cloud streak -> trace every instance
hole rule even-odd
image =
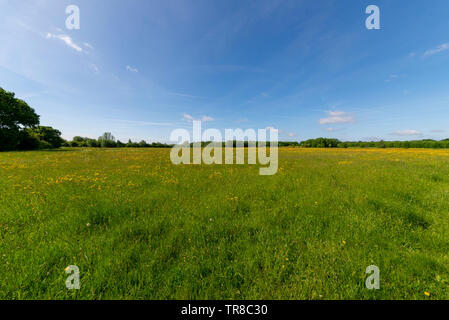
[[[407,129],[409,130],[399,130],[394,132],[393,135],[402,136],[419,136],[423,134],[419,131],[417,130],[413,130]]]
[[[98,74],[99,73],[99,69],[97,65],[93,64],[90,64],[89,67],[95,74]]]
[[[425,57],[427,57],[445,51],[449,49],[449,43],[445,43],[440,45],[435,48],[427,50],[423,55]]]
[[[140,71],[136,68],[134,68],[128,65],[127,64],[126,69],[127,71],[135,73],[137,73]]]
[[[84,46],[92,50],[94,50],[94,47],[90,44],[86,42],[85,41]]]
[[[335,128],[332,127],[325,129],[329,132],[335,132],[343,130],[340,128]]]
[[[205,122],[214,121],[215,119],[209,116],[203,116],[199,119],[196,119],[192,116],[188,114],[184,113],[183,115],[183,119],[186,121],[191,122],[196,121],[200,121]]]
[[[73,49],[79,52],[82,52],[83,50],[80,46],[75,43],[70,36],[63,34],[55,35],[57,34],[47,33],[46,38],[49,39],[58,39],[62,41],[68,46]]]
[[[320,119],[319,122],[321,125],[332,124],[340,124],[355,123],[355,119],[353,115],[343,111],[327,111],[328,116],[329,117]]]

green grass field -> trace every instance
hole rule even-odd
[[[275,176],[260,176],[257,165],[174,166],[170,163],[169,149],[69,149],[58,151],[0,153],[0,299],[392,299],[449,299],[449,150],[345,149],[279,149],[280,170]],[[81,273],[81,290],[67,290],[65,286],[67,275],[64,270],[69,264],[78,266]],[[381,290],[369,290],[365,287],[366,269],[370,264],[380,267]]]

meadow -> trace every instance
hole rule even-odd
[[[56,151],[14,152],[0,153],[0,299],[449,299],[449,151],[421,149],[319,149],[279,148],[279,172],[273,176],[260,176],[257,165],[172,165],[168,149],[68,149]],[[78,265],[81,275],[81,290],[66,290],[67,265]],[[380,290],[369,290],[365,287],[366,269],[371,264],[380,268]]]

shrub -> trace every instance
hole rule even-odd
[[[48,142],[43,140],[39,140],[39,149],[43,150],[44,149],[53,149],[53,145],[52,144]]]
[[[31,133],[27,131],[22,131],[19,136],[19,143],[17,147],[18,149],[23,150],[35,150],[39,149],[41,140],[40,142],[39,138],[36,135]]]

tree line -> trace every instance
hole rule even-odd
[[[267,142],[255,141],[250,142],[246,140],[247,141],[242,141],[232,140],[234,141],[221,142],[207,141],[203,141],[200,143],[202,148],[203,148],[210,145],[213,146],[217,147],[221,146],[223,148],[227,146],[238,147],[244,146],[243,147],[247,148],[251,145],[252,146],[256,145],[257,146],[261,145],[263,142],[265,146],[270,146],[270,142],[268,140]],[[299,142],[287,141],[288,142],[279,141],[278,144],[279,147],[299,147]],[[195,147],[199,144],[197,143],[189,143],[185,143],[190,147]]]
[[[317,139],[312,139],[301,142],[299,144],[300,147],[309,148],[429,148],[438,149],[449,148],[449,139],[439,140],[441,141],[429,139],[406,141],[382,141],[384,140],[367,142],[362,141],[354,142],[349,141],[343,142],[337,139],[319,138]]]
[[[93,139],[85,137],[75,136],[72,141],[66,141],[62,146],[69,147],[79,147],[102,148],[169,148],[173,147],[173,145],[156,142],[148,143],[144,140],[138,142],[134,142],[129,139],[128,142],[124,143],[119,140],[116,140],[114,136],[110,133],[105,133],[97,139]]]
[[[85,137],[76,136],[71,141],[67,141],[62,138],[60,131],[49,126],[40,126],[40,116],[25,101],[16,98],[14,93],[6,91],[0,87],[0,151],[13,150],[26,150],[49,149],[64,147],[118,148],[169,148],[174,145],[169,144],[154,142],[150,144],[143,140],[139,142],[134,142],[130,140],[125,143],[118,140],[110,133],[105,133],[97,139],[93,139]],[[449,148],[449,139],[439,141],[427,139],[423,140],[403,141],[388,141],[366,142],[361,141],[355,142],[343,142],[337,139],[323,138],[319,138],[298,142],[278,142],[279,147],[327,148],[436,148]],[[243,142],[244,147],[248,147],[248,141]],[[202,142],[203,147],[211,142]],[[235,140],[232,145],[237,146],[237,142]],[[219,144],[225,146],[224,142]]]

